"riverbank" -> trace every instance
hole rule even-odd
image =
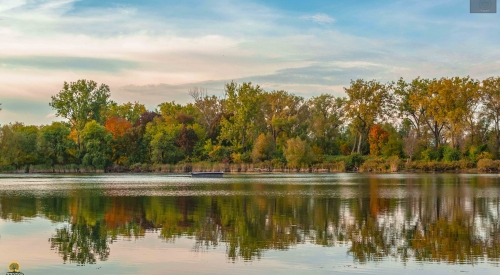
[[[258,164],[246,163],[221,163],[205,162],[170,164],[136,164],[128,166],[118,165],[112,165],[104,169],[95,169],[91,167],[83,167],[75,165],[59,166],[50,167],[39,165],[32,165],[19,169],[3,169],[1,173],[174,173],[207,172],[246,173],[337,173],[350,172],[373,173],[406,173],[433,172],[462,172],[467,173],[490,172],[498,172],[500,169],[500,160],[481,159],[477,163],[464,160],[447,162],[439,161],[405,161],[395,158],[384,159],[376,158],[371,158],[356,162],[350,162],[342,161],[326,163],[319,163],[303,167],[294,167],[266,165],[262,163]]]

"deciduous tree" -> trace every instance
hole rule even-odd
[[[55,165],[65,165],[69,163],[72,156],[70,151],[76,147],[76,143],[71,139],[69,138],[70,132],[69,126],[61,122],[53,122],[53,124],[42,127],[39,133],[38,140],[38,150],[41,160],[52,167],[53,171],[55,171]]]
[[[262,96],[263,90],[259,85],[254,86],[250,83],[245,83],[238,85],[234,82],[227,84],[225,90],[227,98],[226,103],[227,111],[232,113],[233,115],[228,118],[223,118],[222,123],[221,136],[220,138],[231,142],[234,148],[238,150],[246,151],[249,143],[253,142],[262,130],[264,119],[261,109],[263,97]]]
[[[319,95],[321,96],[311,98],[308,102],[310,114],[310,121],[309,125],[311,130],[312,137],[314,142],[324,153],[334,155],[332,154],[338,153],[339,149],[335,150],[335,142],[338,137],[339,131],[344,122],[344,112],[345,98],[335,98],[334,96],[326,94]]]
[[[351,125],[359,137],[357,144],[357,153],[361,153],[361,145],[368,133],[368,131],[372,125],[386,115],[388,111],[387,109],[388,103],[391,97],[387,86],[380,83],[374,80],[370,81],[366,81],[359,79],[351,82],[350,88],[344,88],[348,96],[346,104],[346,115],[351,121]]]
[[[51,97],[52,101],[48,104],[56,110],[56,115],[67,119],[77,133],[77,143],[80,150],[82,149],[80,133],[88,122],[93,120],[100,124],[104,123],[103,119],[103,115],[106,110],[110,95],[110,91],[108,86],[104,84],[98,85],[95,81],[82,79],[75,82],[64,82],[62,90],[56,95]]]
[[[311,150],[310,146],[304,141],[298,137],[296,138],[288,139],[286,148],[284,153],[287,161],[288,166],[292,168],[299,168],[305,166],[309,166],[312,162],[314,157]]]
[[[225,99],[218,98],[215,95],[209,96],[207,90],[199,87],[195,87],[189,90],[189,94],[195,101],[194,105],[200,113],[200,123],[203,127],[207,134],[216,120],[221,117],[225,110]]]
[[[120,105],[113,101],[111,101],[107,109],[106,114],[106,118],[108,119],[112,117],[117,117],[126,119],[129,122],[133,124],[140,116],[142,114],[147,111],[144,105],[137,102],[133,103],[129,102],[121,104]]]
[[[500,135],[500,77],[491,77],[482,81],[481,91],[481,95],[483,99],[483,106],[481,114],[490,119],[493,123],[494,140],[493,153],[497,159],[499,157]]]
[[[479,86],[477,81],[468,77],[461,78],[459,77],[443,78],[431,82],[428,87],[427,106],[428,106],[427,113],[434,118],[435,122],[446,127],[448,129],[452,148],[456,148],[458,144],[458,134],[463,131],[467,122],[473,126],[473,117],[470,116],[479,99],[479,94],[478,92]],[[468,117],[470,121],[466,121]]]
[[[273,136],[271,133],[265,134],[261,133],[257,139],[254,143],[254,146],[252,152],[252,158],[253,162],[258,163],[265,160],[271,160],[276,150],[276,147],[274,143],[275,141]]]
[[[82,142],[84,146],[82,164],[86,166],[92,167],[95,169],[105,169],[110,162],[111,156],[110,144],[112,139],[112,134],[107,131],[106,128],[95,121],[89,121],[85,126],[81,134],[82,138]]]
[[[383,146],[388,140],[389,135],[388,134],[380,125],[372,125],[370,129],[368,137],[368,139],[370,146],[370,154],[376,156],[380,154],[381,153],[381,149]]]

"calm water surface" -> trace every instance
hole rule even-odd
[[[402,174],[380,175],[346,174],[319,175],[307,174],[275,175],[227,175],[221,179],[193,179],[185,175],[0,175],[0,274],[7,271],[8,262],[19,261],[24,274],[310,274],[460,274],[500,274],[500,175],[442,174]]]

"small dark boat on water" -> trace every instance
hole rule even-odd
[[[222,178],[224,173],[225,172],[191,172],[191,177],[202,178]]]

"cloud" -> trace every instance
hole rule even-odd
[[[342,96],[343,87],[348,87],[350,79],[364,78],[371,79],[375,78],[383,80],[386,79],[391,79],[393,70],[404,71],[406,68],[389,66],[382,64],[363,62],[329,62],[331,63],[320,65],[315,65],[293,68],[281,69],[269,74],[255,75],[232,79],[225,79],[210,81],[206,81],[187,83],[176,85],[162,84],[138,85],[129,85],[118,88],[118,100],[136,99],[147,104],[147,106],[154,109],[160,102],[171,101],[173,100],[180,103],[185,103],[193,101],[188,94],[189,89],[195,87],[202,87],[206,89],[209,94],[213,94],[217,96],[223,96],[225,84],[234,81],[240,84],[244,82],[251,82],[259,85],[266,90],[285,90],[307,98],[325,93],[333,93],[338,96]]]
[[[301,18],[312,21],[316,23],[324,25],[325,24],[330,24],[335,22],[336,20],[333,18],[327,15],[322,13],[318,13],[318,14],[306,16],[304,16]]]
[[[114,1],[30,0],[0,1],[0,84],[0,97],[5,111],[0,112],[0,123],[18,120],[27,116],[24,112],[32,116],[25,121],[48,121],[50,97],[60,91],[63,82],[90,79],[110,85],[113,100],[120,102],[138,101],[152,108],[164,101],[189,102],[188,90],[194,86],[206,87],[213,94],[222,95],[225,83],[234,80],[238,82],[251,81],[269,90],[284,89],[307,97],[325,92],[342,95],[342,87],[349,85],[350,78],[376,79],[383,82],[400,78],[470,75],[479,78],[500,74],[500,63],[496,62],[500,53],[497,46],[500,38],[490,34],[500,32],[500,19],[486,16],[473,17],[450,0],[424,1],[392,1],[374,4],[366,3],[363,8],[340,2],[330,9],[324,4],[322,8],[310,9],[304,17],[304,9],[289,10],[290,2],[281,7],[274,2],[272,7],[250,1],[214,0],[184,2],[158,1],[139,1],[117,6]],[[15,109],[9,100],[18,102]],[[314,23],[305,25],[304,19]]]
[[[0,125],[16,122],[22,122],[28,125],[31,124],[37,125],[44,124],[49,124],[53,121],[60,121],[64,119],[56,117],[54,111],[49,105],[50,98],[43,99],[41,100],[28,97],[17,97],[14,93],[11,96],[2,98],[0,103],[2,108],[0,112]]]
[[[9,68],[29,67],[47,70],[64,70],[87,71],[107,72],[111,73],[118,72],[125,69],[133,69],[138,67],[138,63],[130,61],[115,59],[80,57],[74,57],[70,56],[66,57],[58,56],[31,56],[29,57],[14,57],[0,58],[0,65]]]

